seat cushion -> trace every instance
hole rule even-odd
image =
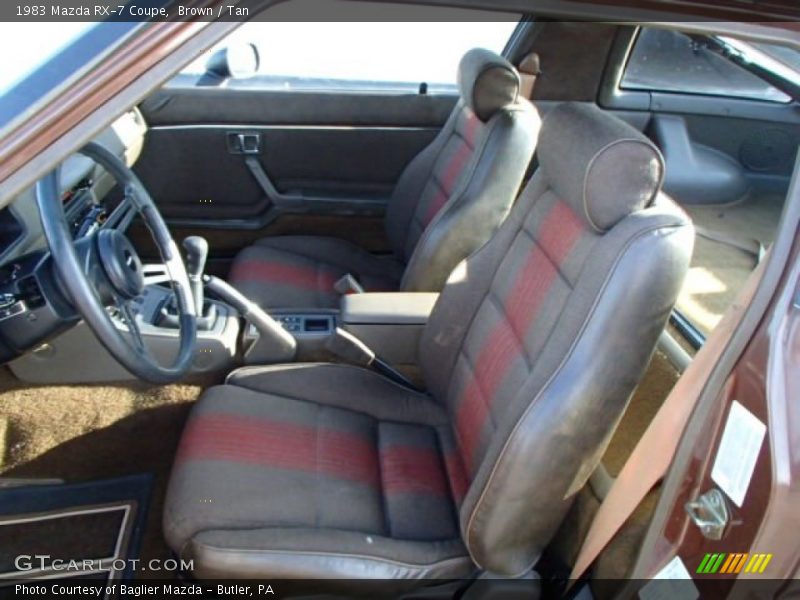
[[[177,456],[166,501],[164,528],[170,546],[184,558],[194,560],[194,574],[200,577],[353,578],[463,577],[473,570],[460,536],[457,512],[467,484],[444,410],[427,396],[410,391],[368,370],[350,366],[309,364],[248,368],[233,372],[226,385],[211,388],[199,399],[191,414]]]
[[[352,274],[367,291],[394,291],[398,289],[403,267],[395,258],[375,256],[349,242],[333,238],[305,236],[284,236],[264,239],[241,251],[234,260],[228,279],[232,285],[263,308],[338,308],[340,295],[334,288],[335,283],[346,274]]]

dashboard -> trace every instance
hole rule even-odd
[[[75,324],[79,319],[55,275],[39,217],[35,191],[34,187],[24,191],[0,212],[0,363],[4,363],[24,353]],[[76,240],[86,237],[102,228],[126,230],[135,216],[135,210],[117,187],[112,176],[86,156],[75,154],[66,159],[61,166],[60,175],[61,193],[66,219]],[[138,109],[133,109],[120,117],[94,140],[114,153],[129,166],[133,165],[140,155],[147,129],[145,121]]]

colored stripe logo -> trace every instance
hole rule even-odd
[[[742,572],[747,573],[763,573],[774,555],[770,553],[706,553],[696,571],[699,574],[737,574]]]

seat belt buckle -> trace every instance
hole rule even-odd
[[[334,285],[335,291],[342,295],[355,294],[360,294],[365,293],[365,289],[361,285],[355,278],[354,276],[348,273],[339,279]]]

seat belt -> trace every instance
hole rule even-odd
[[[417,392],[422,392],[422,390],[390,364],[379,356],[364,342],[352,333],[337,326],[325,344],[326,349],[338,358],[347,363],[372,369],[387,378],[407,388]]]
[[[356,294],[361,294],[365,293],[365,289],[363,287],[352,274],[348,273],[334,283],[334,290],[341,295]]]
[[[681,376],[634,449],[601,504],[581,547],[570,576],[573,583],[583,575],[629,518],[651,489],[665,476],[675,454],[689,418],[723,350],[727,346],[740,323],[761,278],[766,261],[762,261],[749,277],[736,299],[717,326],[708,337],[686,370]]]
[[[518,67],[518,72],[520,76],[520,87],[519,94],[526,99],[531,100],[537,79],[541,74],[540,63],[540,58],[537,53],[531,52],[522,59]]]

